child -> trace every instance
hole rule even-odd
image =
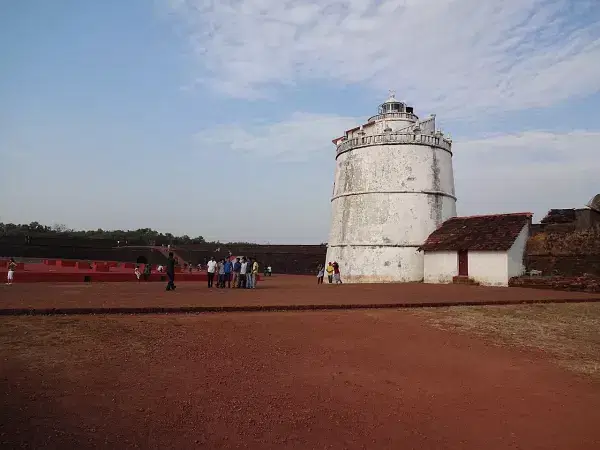
[[[318,268],[317,280],[317,284],[323,284],[324,274],[324,269],[322,265],[319,265]]]
[[[14,258],[11,258],[9,264],[8,264],[7,285],[12,285],[14,277],[14,273],[17,266],[15,262]]]
[[[140,270],[139,269],[139,265],[136,265],[134,272],[137,278],[138,282],[140,282],[141,274]]]

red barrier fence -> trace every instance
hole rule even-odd
[[[110,272],[110,265],[103,263],[96,263],[95,266],[95,271],[98,272]]]
[[[63,267],[76,267],[77,265],[77,261],[73,260],[60,260],[60,266]]]

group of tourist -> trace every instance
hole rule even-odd
[[[250,257],[238,257],[233,260],[221,258],[218,262],[212,256],[206,265],[208,287],[211,288],[216,284],[216,288],[237,288],[252,289],[256,288],[259,271],[259,266],[258,262]],[[170,252],[167,261],[165,271],[168,278],[168,282],[166,288],[168,292],[177,288],[174,283],[176,262],[172,252]],[[137,270],[136,275],[139,279],[141,274]]]
[[[326,271],[328,279],[328,283],[331,284],[335,281],[335,284],[343,284],[341,278],[340,270],[339,265],[336,261],[332,262],[329,262],[325,268],[321,265],[318,266],[317,281],[318,284],[323,284],[324,277]]]
[[[233,261],[226,259],[221,259],[217,262],[212,256],[207,264],[208,287],[212,288],[216,277],[217,284],[217,288],[244,288],[251,289],[256,288],[259,271],[259,263],[251,258],[238,257]]]

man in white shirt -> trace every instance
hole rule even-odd
[[[212,256],[207,264],[208,285],[209,288],[212,288],[216,270],[217,263]]]
[[[246,281],[248,269],[248,264],[245,257],[243,257],[241,261],[241,265],[239,285],[238,287],[243,288],[247,287],[246,286]]]

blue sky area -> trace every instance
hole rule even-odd
[[[459,214],[532,211],[539,220],[550,207],[579,207],[600,190],[600,129],[598,125],[600,97],[600,5],[597,1],[535,0],[508,0],[494,6],[478,0],[366,1],[324,0],[320,2],[163,0],[149,1],[23,0],[0,5],[0,52],[3,56],[0,95],[0,222],[39,222],[86,229],[151,227],[166,232],[217,239],[280,243],[317,243],[327,241],[334,162],[332,139],[373,114],[392,88],[422,116],[436,112],[440,127],[452,135]]]

